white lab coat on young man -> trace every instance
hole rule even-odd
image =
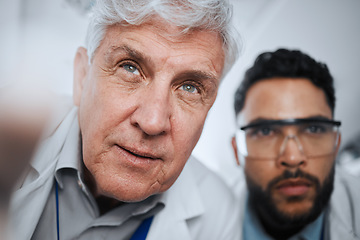
[[[149,240],[221,240],[230,240],[239,239],[240,235],[240,227],[239,220],[240,216],[238,212],[239,206],[236,202],[230,191],[223,182],[194,158],[190,157],[183,171],[175,183],[169,190],[164,193],[163,199],[166,207],[155,216],[146,239]],[[39,150],[32,163],[31,168],[24,181],[22,186],[15,192],[11,206],[11,215],[14,239],[21,240],[25,240],[30,239],[36,227],[54,183],[54,173],[56,164],[61,154],[68,154],[61,151],[65,140],[69,132],[70,127],[77,113],[77,108],[73,108],[50,138],[46,139],[39,148]]]

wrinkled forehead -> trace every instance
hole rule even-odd
[[[155,19],[139,25],[124,25],[118,24],[112,25],[107,28],[105,36],[93,58],[101,58],[105,57],[115,50],[120,48],[129,48],[128,52],[136,51],[143,56],[143,59],[148,59],[153,60],[157,57],[165,59],[169,58],[178,59],[179,63],[176,65],[183,65],[192,61],[194,69],[198,65],[203,67],[204,63],[209,67],[206,67],[212,74],[221,76],[225,60],[224,52],[221,39],[218,33],[211,31],[199,29],[194,29],[188,32],[183,32],[181,28],[170,24],[170,23]],[[182,60],[186,62],[181,63]]]
[[[126,31],[140,31],[145,29],[153,34],[161,37],[165,39],[171,43],[191,43],[205,35],[206,41],[210,42],[216,47],[220,42],[221,50],[219,53],[219,57],[225,57],[224,41],[221,33],[213,30],[209,30],[203,27],[195,27],[179,26],[164,19],[159,16],[155,15],[152,18],[148,19],[140,24],[136,25],[127,23],[126,21],[107,26],[104,37],[103,42],[108,36],[108,32],[115,28],[121,28]],[[119,34],[121,33],[119,30]]]
[[[196,34],[209,32],[202,29],[192,29],[185,32],[183,28],[170,24],[170,23],[158,20],[152,20],[141,24],[142,25],[133,25],[125,23],[123,24],[114,24],[107,27],[103,41],[109,36],[109,32],[114,33],[116,30],[119,37],[118,41],[121,40],[121,33],[126,32],[143,32],[149,35],[155,35],[171,43],[183,43],[188,42]],[[213,34],[209,40],[216,41],[220,39],[217,34]]]
[[[193,28],[189,29],[185,29],[185,27],[178,26],[161,17],[157,15],[152,15],[152,17],[150,18],[145,19],[140,23],[142,24],[131,24],[124,20],[120,22],[108,26],[108,28],[111,28],[115,26],[121,26],[125,28],[129,28],[134,29],[143,28],[145,27],[153,30],[155,33],[163,35],[169,37],[173,36],[175,38],[173,39],[178,38],[187,34],[193,30],[195,30]]]

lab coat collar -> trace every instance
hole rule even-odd
[[[356,236],[354,232],[355,226],[353,226],[355,217],[352,215],[357,213],[352,209],[355,203],[350,201],[350,198],[343,197],[349,195],[348,191],[352,191],[342,186],[340,174],[335,174],[334,186],[334,190],[330,200],[328,216],[325,216],[328,218],[326,228],[330,233],[331,239],[339,239],[341,238],[349,240],[359,240],[360,236]],[[336,172],[343,171],[339,168],[336,168]],[[345,200],[349,200],[349,202],[344,202]],[[327,239],[326,233],[325,234],[325,239]],[[349,173],[345,173],[341,175],[347,174]]]
[[[171,232],[171,240],[188,240],[192,239],[186,222],[188,220],[204,214],[204,206],[200,194],[200,190],[196,183],[194,176],[193,168],[191,168],[192,162],[196,160],[190,157],[180,176],[171,188],[164,193],[162,199],[165,203],[165,207],[154,219],[148,235],[147,240],[158,240],[157,236],[162,236],[161,232],[163,231],[168,233]]]
[[[60,152],[62,148],[71,125],[77,114],[76,108],[73,108],[61,124],[56,132],[49,138],[44,141],[35,155],[34,159],[31,163],[31,169],[29,170],[36,172],[37,177],[34,177],[30,180],[26,180],[24,185],[14,193],[10,208],[10,217],[11,225],[14,229],[13,231],[16,235],[17,239],[29,239],[34,231],[47,201],[48,195],[52,188],[54,180],[53,176]],[[21,229],[21,231],[16,231],[16,229]],[[48,160],[52,158],[52,162]],[[32,221],[28,221],[30,217]]]

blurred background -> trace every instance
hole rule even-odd
[[[193,152],[195,156],[220,175],[230,186],[236,183],[241,171],[235,163],[235,159],[231,147],[231,138],[236,128],[233,110],[233,95],[246,69],[251,66],[257,55],[265,51],[272,51],[282,47],[298,49],[327,64],[335,80],[337,101],[335,118],[342,121],[342,148],[360,133],[360,79],[360,0],[329,0],[325,1],[315,0],[271,0],[232,0],[234,8],[234,23],[241,36],[242,48],[241,56],[223,81],[219,90],[218,97],[208,116],[201,139]],[[87,23],[87,11],[91,6],[92,0],[0,0],[0,88],[15,79],[24,79],[28,82],[48,87],[59,95],[72,95],[72,64],[77,47],[84,45]]]

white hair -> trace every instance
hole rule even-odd
[[[227,0],[97,0],[92,10],[86,40],[86,45],[90,63],[96,51],[104,37],[108,26],[116,24],[127,25],[141,25],[155,16],[159,16],[174,25],[181,28],[183,33],[187,33],[193,29],[202,29],[209,31],[218,32],[222,39],[225,59],[223,75],[229,70],[238,56],[239,50],[236,40],[237,32],[231,23],[232,13],[232,7]]]

